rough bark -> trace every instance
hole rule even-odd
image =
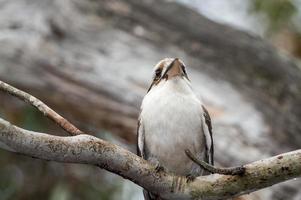
[[[124,149],[92,136],[83,134],[82,135],[66,137],[52,136],[47,134],[29,131],[19,128],[0,118],[0,142],[5,144],[5,147],[0,145],[0,147],[29,156],[42,159],[63,162],[91,164],[96,165],[130,180],[152,192],[158,193],[163,197],[169,199],[197,199],[208,200],[225,199],[239,195],[248,193],[290,179],[301,176],[301,150],[291,152],[267,159],[258,161],[244,166],[246,170],[243,176],[213,175],[199,177],[193,181],[188,183],[186,177],[179,177],[162,172],[157,172],[153,166],[149,165],[147,161]]]

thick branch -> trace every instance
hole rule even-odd
[[[0,118],[0,141],[13,150],[25,155],[47,160],[62,162],[83,163],[96,165],[130,180],[147,189],[152,192],[159,193],[165,198],[174,199],[223,199],[251,192],[293,178],[301,176],[301,150],[287,153],[277,156],[245,165],[246,170],[243,176],[213,175],[199,177],[190,183],[186,183],[186,178],[174,176],[163,172],[156,172],[153,166],[149,165],[147,161],[122,148],[92,136],[86,135],[82,135],[67,137],[52,136],[47,134],[34,132],[25,130],[12,125],[6,121]]]
[[[93,136],[82,134],[77,136],[61,137],[25,130],[12,125],[8,122],[0,118],[0,144],[2,143],[6,145],[9,149],[22,154],[40,159],[49,160],[60,162],[73,163],[79,163],[96,165],[102,168],[117,174],[134,182],[143,187],[145,187],[152,191],[169,191],[174,177],[164,173],[155,173],[155,167],[149,165],[147,161],[124,149]]]

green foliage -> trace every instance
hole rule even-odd
[[[4,114],[3,108],[2,110],[0,106],[0,117],[3,118],[5,117]]]
[[[116,181],[120,178],[107,173],[104,173],[95,166],[59,163],[43,161],[36,159],[29,158],[25,156],[17,155],[0,149],[0,200],[33,200],[37,199],[60,200],[82,200],[80,199],[91,200],[99,199],[106,200],[113,200],[115,195],[120,193],[121,187],[120,181]]]
[[[281,28],[290,24],[293,16],[297,15],[297,9],[293,1],[291,0],[253,0],[253,3],[251,7],[251,11],[261,13],[265,15],[269,21],[269,28],[271,31],[275,31]]]
[[[30,130],[34,130],[41,131],[47,127],[47,119],[35,108],[31,106],[25,106],[23,110],[23,114],[21,120],[20,118],[20,122],[24,128]]]
[[[66,200],[71,199],[70,196],[70,191],[67,186],[66,184],[62,183],[57,183],[57,185],[56,185],[51,193],[51,195],[49,199],[50,200]]]
[[[18,189],[18,183],[16,182],[17,178],[15,176],[13,169],[11,169],[6,166],[2,168],[0,168],[1,175],[0,184],[0,200],[4,200],[13,199],[14,196]]]

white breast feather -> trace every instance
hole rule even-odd
[[[161,164],[166,167],[181,174],[187,174],[191,167],[192,163],[187,157],[183,151],[187,148],[199,155],[204,151],[204,139],[202,125],[202,112],[200,100],[196,97],[191,88],[188,81],[179,77],[177,77],[167,81],[163,80],[146,95],[142,103],[141,112],[141,121],[143,124],[144,129],[145,145],[148,149],[150,154],[156,157]]]

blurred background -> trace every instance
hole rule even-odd
[[[215,143],[217,166],[233,166],[247,163],[301,147],[301,67],[300,63],[301,51],[301,0],[209,0],[205,1],[189,0],[122,0],[87,1],[75,0],[0,0],[0,79],[30,93],[39,98],[86,132],[135,151],[135,131],[140,104],[152,77],[152,68],[157,62],[165,57],[178,57],[185,61],[194,90],[204,102],[212,117]],[[142,199],[141,188],[126,180],[93,166],[47,162],[10,153],[0,149],[0,200],[19,200],[40,199],[59,200],[96,199],[111,200]],[[0,117],[26,129],[64,136],[68,135],[32,107],[4,93],[0,93]],[[245,196],[251,200],[301,200],[301,180],[292,180]]]

